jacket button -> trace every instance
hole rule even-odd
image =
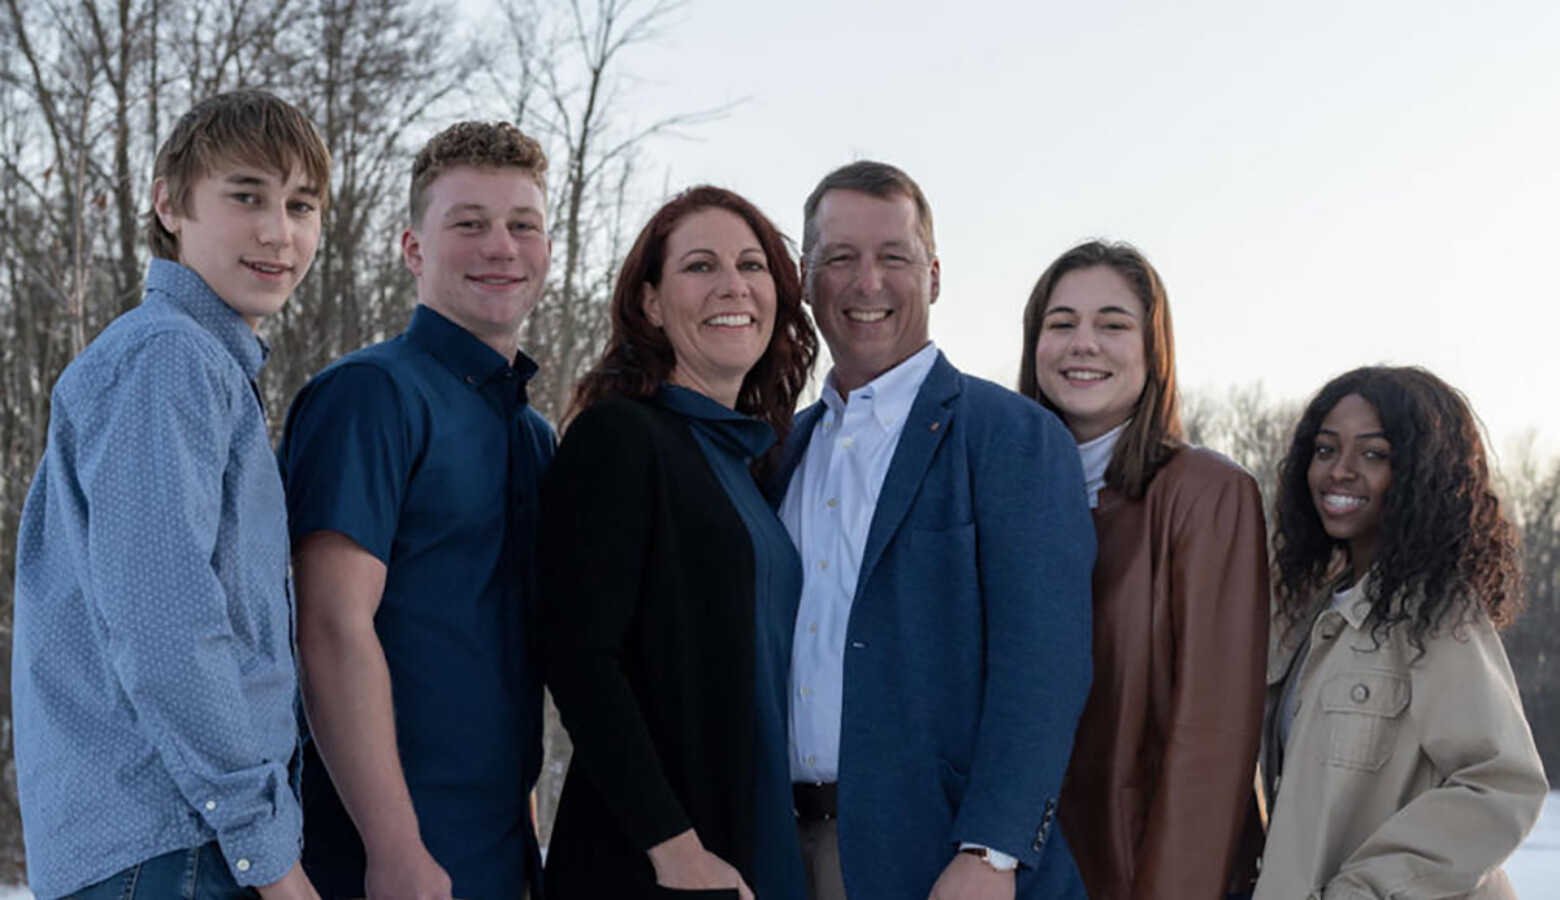
[[[1366,685],[1361,683],[1356,685],[1352,688],[1351,697],[1356,703],[1364,703],[1370,698],[1370,688]]]

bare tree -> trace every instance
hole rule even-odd
[[[1256,478],[1269,511],[1274,501],[1279,467],[1288,448],[1294,426],[1299,420],[1302,405],[1296,402],[1271,400],[1260,383],[1233,387],[1218,397],[1199,392],[1188,392],[1183,395],[1183,419],[1190,443],[1206,446],[1225,454],[1248,470]]]

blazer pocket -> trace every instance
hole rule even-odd
[[[1399,673],[1374,670],[1356,670],[1339,672],[1327,681],[1320,693],[1325,722],[1331,732],[1325,744],[1327,765],[1349,769],[1374,772],[1380,770],[1391,757],[1401,718],[1411,699],[1409,680]]]

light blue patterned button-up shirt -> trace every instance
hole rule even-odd
[[[291,775],[297,747],[297,691],[285,500],[255,383],[267,350],[242,319],[191,270],[166,260],[152,261],[143,305],[116,320],[68,367],[54,388],[47,447],[24,507],[17,553],[13,685],[17,775],[31,888],[41,899],[67,894],[151,857],[216,840],[240,885],[264,885],[281,879],[300,856],[301,814]]]

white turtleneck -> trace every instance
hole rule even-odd
[[[1131,420],[1129,420],[1098,437],[1078,445],[1090,509],[1097,508],[1099,493],[1104,484],[1105,476],[1117,442]]]

